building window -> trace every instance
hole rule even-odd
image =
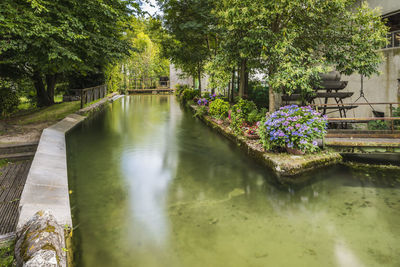
[[[393,14],[384,16],[384,17],[386,24],[389,28],[390,33],[389,33],[387,37],[389,42],[385,48],[400,47],[400,10]]]
[[[393,32],[393,46],[396,47],[400,47],[400,31],[395,31],[397,32]]]
[[[387,37],[388,39],[388,43],[386,47],[384,48],[400,47],[400,30],[398,31],[390,32]]]

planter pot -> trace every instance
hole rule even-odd
[[[305,153],[305,152],[295,148],[292,148],[286,147],[286,151],[290,154],[297,155],[304,155]]]
[[[256,134],[252,134],[244,133],[244,136],[249,139],[254,140],[260,139],[260,137]]]

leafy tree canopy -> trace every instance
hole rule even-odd
[[[14,78],[21,75],[26,75],[33,80],[37,92],[39,105],[48,105],[53,103],[54,88],[60,75],[70,72],[84,73],[101,69],[116,59],[120,58],[129,53],[130,47],[128,42],[122,38],[127,27],[131,14],[138,11],[139,6],[136,1],[128,0],[80,0],[58,1],[36,0],[2,0],[0,6],[0,76]]]
[[[187,0],[183,1],[177,0],[160,0],[159,3],[164,15],[163,16],[164,27],[166,31],[165,37],[163,42],[164,52],[169,59],[179,68],[191,76],[197,76],[200,82],[202,73],[206,62],[215,51],[217,42],[215,31],[216,19],[214,12],[217,1],[209,0]]]
[[[385,45],[387,29],[380,16],[379,11],[370,9],[365,2],[350,0],[225,0],[218,1],[203,0],[160,0],[164,14],[165,27],[170,36],[168,48],[173,62],[187,72],[193,70],[188,66],[203,65],[207,61],[214,61],[207,65],[207,69],[224,80],[228,77],[227,73],[232,66],[240,66],[240,94],[244,92],[246,74],[253,70],[260,71],[266,75],[270,90],[270,109],[274,108],[274,92],[311,91],[319,81],[319,73],[334,69],[348,75],[357,72],[366,76],[377,73],[382,57],[377,51]],[[206,44],[210,39],[215,40],[210,47]],[[224,66],[213,67],[220,63]]]

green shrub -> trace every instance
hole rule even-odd
[[[19,98],[17,95],[16,91],[8,87],[0,87],[0,111],[1,115],[5,116],[9,115],[15,110],[16,110],[19,104]]]
[[[257,122],[262,120],[265,116],[265,113],[267,113],[262,111],[260,112],[256,111],[258,110],[254,110],[250,112],[247,117],[247,122],[250,122],[248,123],[253,124]]]
[[[248,95],[248,99],[254,102],[259,108],[262,107],[268,107],[269,105],[269,91],[268,86],[263,85],[261,82],[257,81],[251,81],[249,82]]]
[[[396,107],[398,108],[393,108],[393,114],[392,112],[393,117],[400,117],[400,107]],[[400,125],[400,121],[398,120],[396,121],[394,121],[394,125],[398,126]]]
[[[248,100],[240,99],[239,100],[233,107],[233,112],[238,112],[240,109],[240,111],[245,117],[246,119],[249,114],[249,113],[256,109],[257,111],[257,107],[254,102]]]
[[[242,134],[242,128],[245,122],[245,119],[241,111],[239,109],[239,112],[231,112],[231,121],[230,126],[236,135],[238,135]]]
[[[368,129],[371,130],[388,130],[389,128],[389,127],[388,123],[382,120],[375,120],[377,121],[372,121],[368,122]]]
[[[209,104],[209,114],[212,116],[219,118],[224,118],[228,116],[228,114],[230,107],[229,103],[221,99],[216,99]]]
[[[181,100],[185,103],[186,103],[196,97],[199,96],[199,92],[198,90],[190,89],[186,89],[182,92],[181,96]]]
[[[248,100],[240,99],[239,99],[237,103],[232,107],[231,118],[231,127],[235,133],[236,134],[241,134],[242,130],[241,129],[244,123],[248,122],[252,124],[262,119],[264,117],[260,115],[254,102]]]
[[[189,85],[185,84],[181,85],[183,84],[176,84],[175,87],[176,89],[175,93],[177,96],[181,96],[184,90],[189,89]]]
[[[204,95],[202,97],[208,100],[210,100],[211,95],[210,92],[206,92],[202,94]]]
[[[5,267],[10,267],[15,266],[14,263],[14,243],[8,243],[4,246],[0,247],[0,266]]]
[[[236,111],[231,113],[231,127],[233,130],[236,135],[242,134],[242,127],[246,126],[247,128],[251,127],[255,127],[256,123],[261,121],[264,120],[267,110],[264,108],[259,111],[256,109],[252,110],[246,117],[243,112],[239,111],[241,112]]]
[[[205,105],[201,105],[203,106],[198,107],[194,115],[194,117],[201,117],[207,114],[207,107]]]

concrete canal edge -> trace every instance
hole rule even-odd
[[[247,139],[244,137],[235,135],[231,129],[227,126],[221,125],[217,123],[209,116],[199,116],[199,119],[212,128],[233,142],[237,144],[249,155],[260,163],[274,171],[275,174],[284,181],[294,182],[297,175],[319,168],[336,164],[342,162],[342,158],[340,154],[336,152],[327,151],[323,151],[319,153],[300,155],[292,155],[285,153],[278,153],[264,152],[264,151],[257,141]],[[189,105],[189,107],[193,113],[196,111],[197,107],[193,105]]]
[[[114,101],[122,96],[114,94],[90,106],[80,110],[75,114],[71,114],[59,122],[43,130],[20,200],[19,209],[19,216],[17,225],[15,255],[19,265],[30,266],[67,266],[72,252],[70,247],[72,232],[72,220],[69,196],[67,165],[67,156],[65,136],[67,133],[105,107],[107,103]],[[53,264],[56,258],[56,265]]]

